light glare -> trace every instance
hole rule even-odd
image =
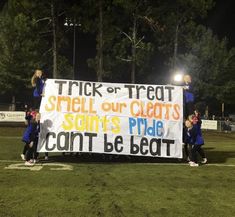
[[[183,79],[183,75],[181,74],[176,74],[174,77],[174,81],[179,82],[181,82]]]

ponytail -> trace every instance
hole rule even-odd
[[[31,79],[31,83],[32,87],[35,87],[36,85],[36,74],[35,72]]]
[[[36,69],[34,73],[34,74],[31,79],[31,83],[32,87],[35,87],[36,85],[36,78],[38,77],[37,72],[41,73],[40,78],[42,74],[42,71],[38,69]]]

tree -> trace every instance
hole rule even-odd
[[[40,51],[43,64],[43,68],[47,68],[46,69],[53,78],[64,78],[62,77],[72,78],[72,73],[71,66],[65,56],[61,51],[66,42],[66,36],[64,30],[64,16],[70,5],[60,0],[49,0],[51,1],[43,0],[38,0],[32,1],[28,0],[19,1],[21,2],[16,1],[19,5],[17,10],[20,10],[34,22],[37,29],[37,34],[41,44]],[[68,70],[61,71],[62,68]]]
[[[228,49],[228,43],[226,38],[220,40],[214,35],[212,31],[201,26],[200,26],[195,34],[195,39],[189,52],[185,53],[186,54],[180,56],[180,61],[182,64],[181,66],[192,75],[195,85],[197,96],[197,101],[206,101],[207,103],[214,102],[218,104],[224,103],[229,104],[235,104],[234,100],[235,94],[235,73],[234,75],[235,67],[235,48]]]
[[[65,41],[65,37],[62,33],[63,20],[61,18],[63,12],[61,8],[66,9],[63,5],[63,2],[54,0],[48,3],[47,1],[34,1],[24,0],[20,1],[14,0],[9,0],[4,5],[1,11],[0,18],[0,83],[1,93],[7,93],[11,95],[14,103],[15,101],[15,96],[19,96],[20,93],[30,87],[30,79],[35,69],[40,68],[47,72],[53,70],[52,77],[61,78],[72,78],[72,73],[71,66],[68,62],[67,58],[59,53],[60,49]]]
[[[89,0],[85,1],[75,2],[69,11],[71,16],[80,22],[82,26],[82,31],[85,33],[95,34],[96,40],[96,57],[91,59],[87,59],[88,66],[93,69],[96,73],[98,81],[102,81],[104,72],[103,65],[104,61],[103,58],[104,36],[104,27],[106,19],[104,19],[105,13],[106,1],[102,0],[97,1],[93,0]]]
[[[40,56],[37,51],[39,46],[39,41],[34,33],[35,27],[35,23],[22,13],[15,13],[15,1],[8,1],[0,15],[0,78],[0,89],[1,93],[7,93],[12,96],[12,102],[15,103],[15,96],[23,91],[21,90],[29,87],[30,82],[30,78],[32,75],[32,71],[35,67],[40,65]]]
[[[208,12],[214,5],[213,0],[201,0],[197,1],[185,0],[166,0],[162,1],[158,1],[158,6],[155,10],[156,18],[161,24],[164,28],[163,27],[164,32],[157,32],[156,37],[158,38],[157,42],[161,51],[169,56],[172,70],[175,70],[178,66],[178,54],[185,52],[190,44],[187,43],[189,38],[191,38],[198,24],[197,24],[200,19],[205,18]]]

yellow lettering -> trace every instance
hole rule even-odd
[[[61,111],[62,103],[65,101],[67,104],[67,110],[65,111],[70,111],[71,98],[68,96],[58,96],[57,105],[57,111],[61,112],[59,111]]]
[[[112,129],[112,133],[118,134],[119,132],[120,134],[120,118],[118,117],[112,117],[111,121],[113,125]]]
[[[99,120],[98,116],[91,116],[90,119],[90,129],[89,130],[93,132],[96,131],[94,132],[98,132],[99,126]]]
[[[62,128],[65,130],[72,130],[74,126],[73,125],[74,118],[73,114],[65,114],[64,116],[64,120],[62,124]]]
[[[85,121],[85,115],[76,115],[75,122],[75,126],[76,130],[80,131],[84,131],[85,129],[85,124],[86,126]]]
[[[56,96],[50,96],[48,99],[49,106],[48,104],[46,104],[45,109],[45,110],[49,112],[55,110],[55,106]]]

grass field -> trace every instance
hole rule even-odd
[[[80,157],[56,155],[50,155],[50,162],[68,165],[70,170],[53,170],[59,166],[40,163],[35,167],[41,169],[36,171],[15,168],[5,169],[17,164],[21,168],[20,154],[23,147],[21,137],[23,129],[15,128],[0,128],[0,217],[12,216],[19,217],[32,217],[36,216],[63,217],[78,216],[91,217],[95,216],[104,217],[154,217],[160,216],[185,217],[189,216],[208,217],[235,217],[235,134],[229,134],[214,132],[204,132],[206,144],[204,147],[209,161],[207,165],[191,168],[184,161],[133,157],[129,159],[123,156],[118,159],[106,157],[103,161],[101,155],[90,156],[85,154]]]

